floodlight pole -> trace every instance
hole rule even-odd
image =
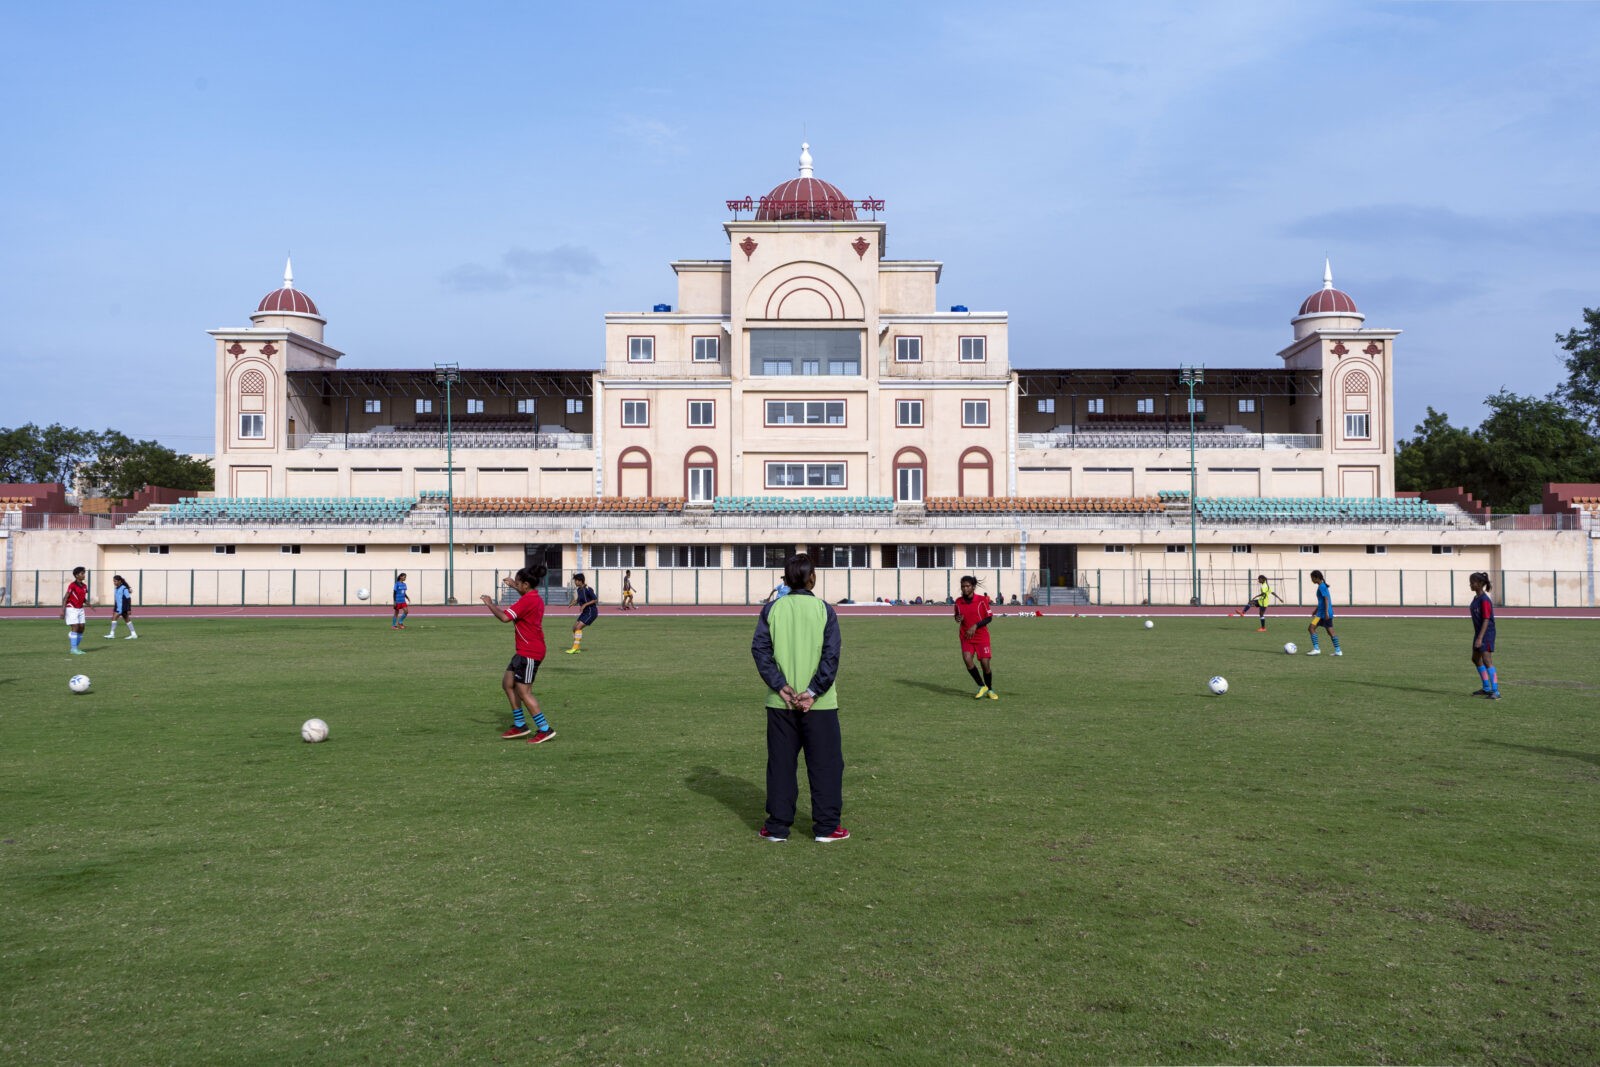
[[[1201,602],[1197,547],[1197,486],[1195,408],[1195,387],[1204,382],[1204,364],[1181,364],[1179,382],[1188,387],[1188,398],[1191,490],[1190,494],[1191,530],[1191,567],[1192,583],[1191,606],[1198,606]]]
[[[453,523],[454,515],[453,480],[453,443],[452,386],[459,378],[459,365],[455,363],[435,363],[436,383],[445,385],[446,403],[447,482],[447,569],[445,593],[445,604],[455,604]]]

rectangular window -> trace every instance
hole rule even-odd
[[[382,403],[381,399],[366,399],[364,402],[364,411],[367,413],[381,413],[382,409]]]
[[[658,566],[665,568],[692,568],[697,569],[720,568],[720,546],[712,545],[660,545],[658,549]]]
[[[475,545],[473,548],[473,554],[493,554],[496,550],[496,546],[492,545]]]
[[[964,400],[962,407],[962,427],[987,427],[989,423],[989,402],[985,400]]]
[[[148,554],[170,554],[170,546],[164,545],[152,545],[148,547]]]
[[[845,484],[845,463],[796,463],[771,461],[765,464],[765,488],[821,487],[826,488],[843,488]]]
[[[1170,544],[1164,547],[1167,554],[1187,554],[1189,546],[1182,544]]]
[[[1320,545],[1304,545],[1299,547],[1299,554],[1320,554]]]
[[[714,400],[690,400],[688,404],[688,425],[692,427],[709,427],[714,426],[715,422],[714,414],[715,408]]]
[[[218,545],[214,546],[214,554],[235,554],[237,546],[229,544],[230,545]]]
[[[844,400],[830,401],[815,400],[807,401],[793,401],[767,400],[765,406],[765,418],[767,426],[794,425],[820,425],[843,426],[845,422],[845,404]]]
[[[628,362],[654,362],[654,337],[628,337]]]
[[[1346,439],[1366,439],[1370,438],[1368,413],[1348,413],[1344,415],[1345,435]]]
[[[484,401],[481,399],[470,398],[466,400],[466,410],[467,414],[482,414],[484,411]]]
[[[801,373],[802,366],[810,361],[817,364],[817,374],[825,366],[829,375],[860,375],[863,330],[752,329],[747,332],[751,375],[782,376]]]
[[[1252,546],[1246,545],[1232,545],[1232,553],[1236,555],[1241,554],[1250,554],[1252,551]]]
[[[415,403],[415,410],[417,414],[427,414],[432,412],[433,408],[433,401],[430,399],[417,399]]]
[[[536,400],[529,398],[519,398],[516,403],[516,411],[520,414],[536,414]]]
[[[814,359],[806,359],[801,361],[801,373],[805,376],[817,376],[821,375],[821,361]]]
[[[896,427],[921,427],[923,423],[923,400],[899,400],[896,404]]]
[[[565,407],[567,415],[578,414],[584,412],[584,400],[580,398],[567,398]]]
[[[622,425],[626,427],[643,427],[648,426],[649,418],[649,400],[624,400],[622,404]]]
[[[646,551],[643,546],[623,545],[599,545],[591,547],[591,567],[596,568],[621,568],[646,567]]]
[[[1202,413],[1206,410],[1204,398],[1198,397],[1186,398],[1186,411],[1189,413]]]
[[[1105,402],[1104,398],[1089,398],[1086,403],[1086,412],[1090,414],[1105,414]]]
[[[1435,545],[1431,547],[1432,554],[1439,555],[1454,555],[1454,547],[1449,545]]]
[[[1386,546],[1382,545],[1367,545],[1365,553],[1373,555],[1386,555]]]
[[[1238,400],[1238,411],[1241,413],[1254,413],[1256,410],[1256,400],[1252,398],[1247,398]]]
[[[970,545],[966,551],[966,565],[971,568],[1008,568],[1012,566],[1013,554],[1012,546],[1002,545]]]
[[[1153,398],[1142,398],[1137,401],[1136,407],[1138,412],[1144,414],[1154,414],[1154,402]]]
[[[264,414],[256,414],[241,414],[240,419],[240,428],[239,435],[241,439],[265,439]]]
[[[896,468],[896,500],[906,503],[919,503],[923,502],[924,486],[924,471],[922,466],[901,466]]]
[[[922,356],[921,338],[912,336],[898,336],[895,342],[895,362],[906,363],[921,362]]]
[[[1126,554],[1126,545],[1111,545],[1109,544],[1104,546],[1104,552],[1114,554]]]
[[[959,362],[986,362],[986,337],[961,337],[960,342]]]
[[[363,544],[361,545],[346,545],[345,550],[347,554],[365,554],[366,550],[366,546]]]
[[[883,545],[882,559],[884,568],[905,569],[927,569],[934,568],[947,569],[953,567],[954,551],[951,545],[915,545]]]
[[[816,566],[820,568],[865,568],[869,565],[868,558],[868,546],[864,544],[855,545],[818,545],[806,546],[805,550],[811,555]]]
[[[692,360],[697,363],[712,363],[720,361],[720,337],[715,336],[693,337],[693,347]]]
[[[788,545],[734,545],[733,550],[733,567],[743,569],[783,568],[793,549]]]
[[[413,554],[431,554],[431,545],[411,545],[409,551]]]
[[[280,550],[282,554],[300,554],[303,546],[296,544],[287,544],[281,546]]]
[[[1037,402],[1037,409],[1039,413],[1054,414],[1055,410],[1055,398],[1040,398]]]

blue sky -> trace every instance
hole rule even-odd
[[[0,324],[0,422],[112,427],[187,451],[211,451],[214,327],[242,325],[293,252],[297,285],[317,300],[345,366],[599,367],[605,314],[676,302],[671,259],[726,258],[724,199],[763,192],[794,174],[801,138],[810,140],[818,174],[853,196],[885,198],[889,256],[944,261],[939,304],[1009,312],[1015,367],[1275,366],[1300,300],[1320,286],[1324,255],[1374,327],[1397,327],[1397,419],[1406,434],[1430,405],[1475,426],[1492,391],[1543,394],[1564,378],[1554,339],[1600,302],[1600,3],[1292,3],[948,3],[767,5],[454,3],[88,4],[68,2],[9,10],[0,67]]]

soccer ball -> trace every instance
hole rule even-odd
[[[370,595],[370,591],[367,588],[363,587],[356,590],[356,595],[359,600],[365,601],[369,599]]]
[[[317,717],[308,720],[302,725],[301,732],[302,740],[308,743],[317,743],[326,740],[329,734],[329,728],[326,722]]]
[[[1145,629],[1153,629],[1154,625],[1152,620],[1148,619],[1144,621],[1143,625]]]
[[[1209,688],[1212,693],[1219,696],[1226,694],[1229,688],[1229,684],[1225,678],[1221,676],[1213,676],[1209,682]]]
[[[1292,642],[1284,644],[1284,653],[1291,655],[1297,654],[1298,648],[1296,644]]]
[[[69,688],[75,693],[81,694],[87,692],[91,685],[91,681],[89,677],[82,674],[78,674],[73,676],[69,681]]]

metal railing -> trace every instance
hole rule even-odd
[[[1189,449],[1190,440],[1188,432],[1132,431],[1093,431],[1075,432],[1062,431],[1038,433],[1017,433],[1018,449]],[[1299,450],[1320,450],[1323,446],[1322,434],[1266,433],[1232,433],[1209,430],[1195,435],[1195,448],[1200,449]]]
[[[441,430],[406,430],[402,431],[367,431],[343,433],[291,434],[287,444],[291,450],[392,450],[442,449],[446,448],[446,434]],[[565,432],[468,430],[453,431],[453,448],[475,450],[589,450],[593,448],[593,434]]]

